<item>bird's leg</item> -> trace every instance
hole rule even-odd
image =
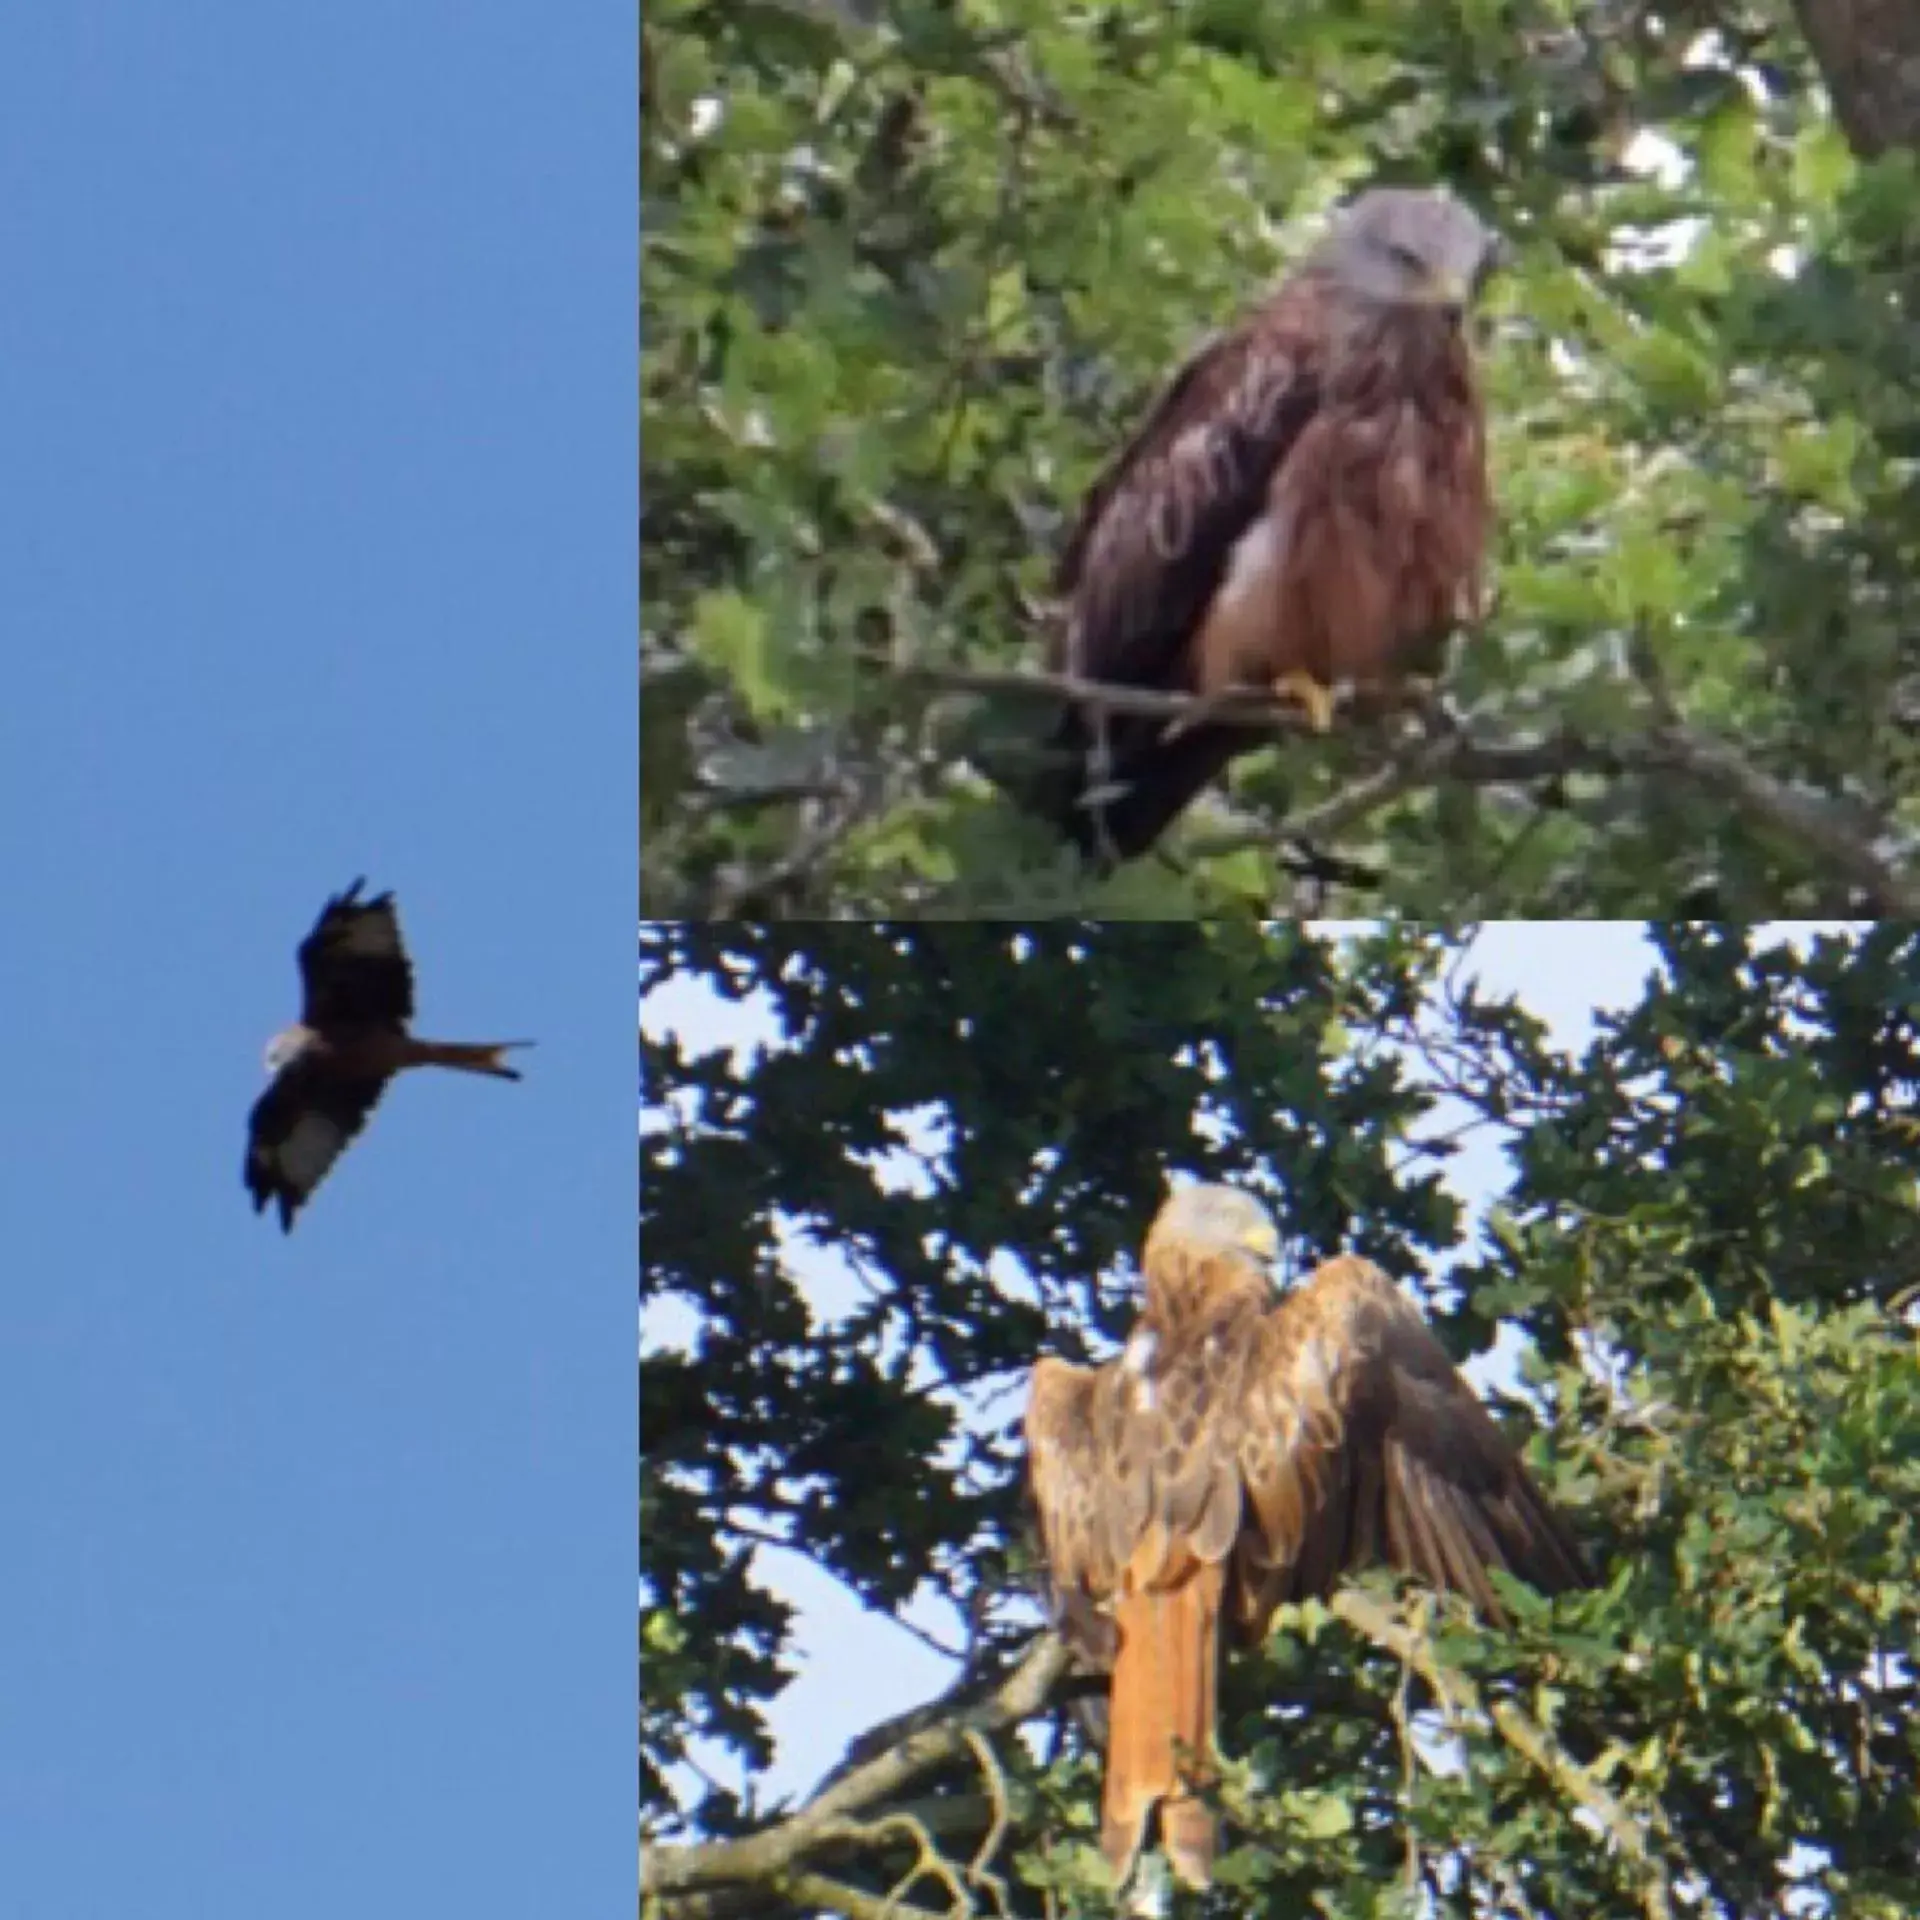
[[[1298,704],[1305,711],[1311,731],[1325,735],[1331,730],[1336,704],[1334,688],[1321,682],[1303,669],[1293,669],[1275,679],[1271,686],[1274,698]]]

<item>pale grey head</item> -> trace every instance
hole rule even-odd
[[[1175,1189],[1160,1210],[1148,1235],[1148,1257],[1156,1240],[1168,1236],[1188,1248],[1212,1248],[1234,1252],[1270,1270],[1279,1257],[1281,1242],[1278,1228],[1264,1205],[1249,1193],[1222,1185],[1196,1184]]]
[[[1499,265],[1505,250],[1501,241],[1466,205],[1442,190],[1378,188],[1363,193],[1344,210],[1312,255],[1312,265],[1335,276],[1342,288],[1375,303],[1463,310],[1474,299],[1488,275]]]

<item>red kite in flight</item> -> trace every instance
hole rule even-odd
[[[1257,1644],[1277,1604],[1328,1594],[1344,1570],[1382,1561],[1464,1596],[1491,1620],[1504,1617],[1485,1570],[1499,1568],[1550,1594],[1590,1582],[1577,1546],[1416,1309],[1374,1265],[1349,1255],[1333,1259],[1277,1304],[1269,1266],[1280,1247],[1273,1220],[1248,1194],[1200,1185],[1175,1192],[1152,1225],[1143,1254],[1147,1304],[1120,1357],[1096,1369],[1044,1357],[1034,1366],[1025,1427],[1045,1553],[1064,1629],[1112,1679],[1101,1843],[1118,1885],[1127,1879],[1155,1804],[1171,1869],[1192,1887],[1210,1882],[1214,1820],[1201,1795],[1211,1777],[1222,1610],[1243,1640]]]
[[[361,902],[359,878],[346,892],[329,899],[297,954],[303,989],[302,1019],[269,1042],[264,1062],[275,1078],[251,1111],[244,1178],[257,1212],[276,1201],[284,1231],[348,1143],[357,1135],[395,1072],[428,1063],[513,1080],[522,1078],[500,1056],[532,1042],[452,1043],[415,1039],[406,1030],[414,1012],[413,977],[390,892]]]
[[[1090,489],[1057,571],[1064,616],[1050,647],[1052,670],[1130,688],[1198,695],[1266,689],[1301,704],[1317,732],[1330,727],[1340,691],[1376,698],[1433,680],[1455,625],[1478,617],[1491,515],[1483,410],[1462,319],[1501,248],[1472,212],[1445,193],[1388,188],[1362,194],[1271,298],[1183,365],[1134,437]],[[1262,736],[1245,728],[1101,713],[1078,704],[1064,714],[1027,802],[1094,859],[1128,859],[1145,852],[1202,788]]]

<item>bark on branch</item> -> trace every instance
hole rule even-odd
[[[1920,11],[1908,0],[1795,0],[1803,32],[1825,79],[1842,130],[1856,153],[1868,161],[1894,149],[1920,150]]]
[[[1331,839],[1408,793],[1453,783],[1477,786],[1526,784],[1581,775],[1609,779],[1632,773],[1687,784],[1719,796],[1753,824],[1795,845],[1818,869],[1843,876],[1873,913],[1893,917],[1920,917],[1920,872],[1880,849],[1865,826],[1832,801],[1784,782],[1744,757],[1731,743],[1695,728],[1663,701],[1653,698],[1647,725],[1637,733],[1591,737],[1568,727],[1525,738],[1492,739],[1457,729],[1391,747],[1382,764],[1322,805],[1275,824],[1269,840],[1313,844]],[[1276,736],[1303,734],[1306,723],[1297,709],[1261,695],[1210,698],[1115,686],[1062,675],[1015,669],[958,669],[909,664],[895,668],[898,677],[929,686],[985,694],[1021,694],[1074,702],[1120,715],[1198,720]]]
[[[915,1823],[916,1877],[948,1878],[935,1861],[933,1823],[887,1804],[916,1778],[953,1761],[971,1758],[978,1764],[985,1737],[1017,1725],[1039,1712],[1070,1664],[1066,1649],[1054,1633],[1041,1634],[1014,1668],[983,1694],[974,1690],[870,1759],[832,1776],[799,1810],[764,1831],[741,1839],[680,1846],[642,1846],[640,1858],[640,1912],[667,1920],[712,1920],[748,1910],[737,1903],[740,1891],[757,1889],[763,1912],[768,1890],[792,1900],[858,1915],[870,1895],[829,1882],[810,1865],[810,1856],[858,1839],[900,1837],[892,1828],[905,1819]],[[927,1910],[903,1903],[901,1887],[886,1910],[904,1920],[915,1920]],[[977,1857],[968,1867],[949,1872],[979,1881],[987,1879],[985,1860]],[[826,1897],[833,1887],[846,1899]],[[990,1799],[998,1783],[989,1775]]]

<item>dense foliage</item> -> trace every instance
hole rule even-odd
[[[755,1559],[755,1541],[784,1538],[885,1611],[937,1591],[973,1614],[989,1676],[1036,1627],[1015,1429],[1022,1370],[1039,1348],[1107,1354],[1131,1317],[1131,1255],[1172,1167],[1247,1184],[1268,1198],[1308,1262],[1344,1244],[1406,1276],[1456,1354],[1484,1352],[1502,1326],[1525,1336],[1524,1390],[1491,1396],[1605,1572],[1605,1587],[1492,1633],[1401,1592],[1415,1674],[1343,1619],[1306,1609],[1230,1670],[1222,1726],[1234,1836],[1219,1913],[1893,1915],[1920,1912],[1920,1750],[1908,1653],[1920,1637],[1920,1375],[1909,1307],[1920,1279],[1920,936],[1876,928],[1793,948],[1741,930],[1666,929],[1642,998],[1569,1055],[1525,1008],[1475,987],[1464,935],[1059,925],[1049,928],[645,928],[642,995],[694,983],[767,1012],[776,1037],[739,1062],[655,1032],[644,1043],[642,1272],[649,1323],[679,1330],[642,1356],[643,1820],[668,1843],[758,1833],[767,1850],[685,1870],[659,1914],[874,1912],[914,1863],[903,1806],[954,1863],[947,1887],[923,1874],[893,1913],[1098,1913],[1093,1747],[1066,1722],[1055,1751],[997,1733],[990,1743],[1012,1824],[973,1879],[963,1871],[990,1828],[984,1760],[966,1756],[853,1809],[851,1829],[809,1836],[723,1793],[676,1805],[689,1738],[723,1741],[751,1772],[768,1757],[761,1709],[807,1654]],[[1505,1177],[1483,1224],[1467,1220],[1440,1174],[1466,1141],[1495,1143]],[[1437,1674],[1453,1675],[1454,1765],[1406,1731]],[[858,1276],[849,1311],[828,1316],[802,1275],[828,1257]]]
[[[646,9],[643,88],[643,890],[659,915],[1222,911],[1287,903],[1278,825],[1303,821],[1381,878],[1355,905],[1447,917],[1910,905],[1920,691],[1920,382],[1920,200],[1910,153],[1859,163],[1832,118],[1787,3],[1567,6],[1560,0],[1176,0],[656,0]],[[1091,882],[975,770],[1034,731],[1031,700],[968,682],[1036,665],[1050,564],[1077,498],[1180,357],[1261,290],[1345,192],[1374,179],[1448,182],[1503,229],[1517,253],[1482,322],[1501,515],[1494,618],[1458,655],[1453,700],[1485,747],[1539,749],[1518,781],[1510,759],[1423,767],[1396,734],[1278,743],[1241,764],[1231,808],[1203,806],[1158,859]]]

